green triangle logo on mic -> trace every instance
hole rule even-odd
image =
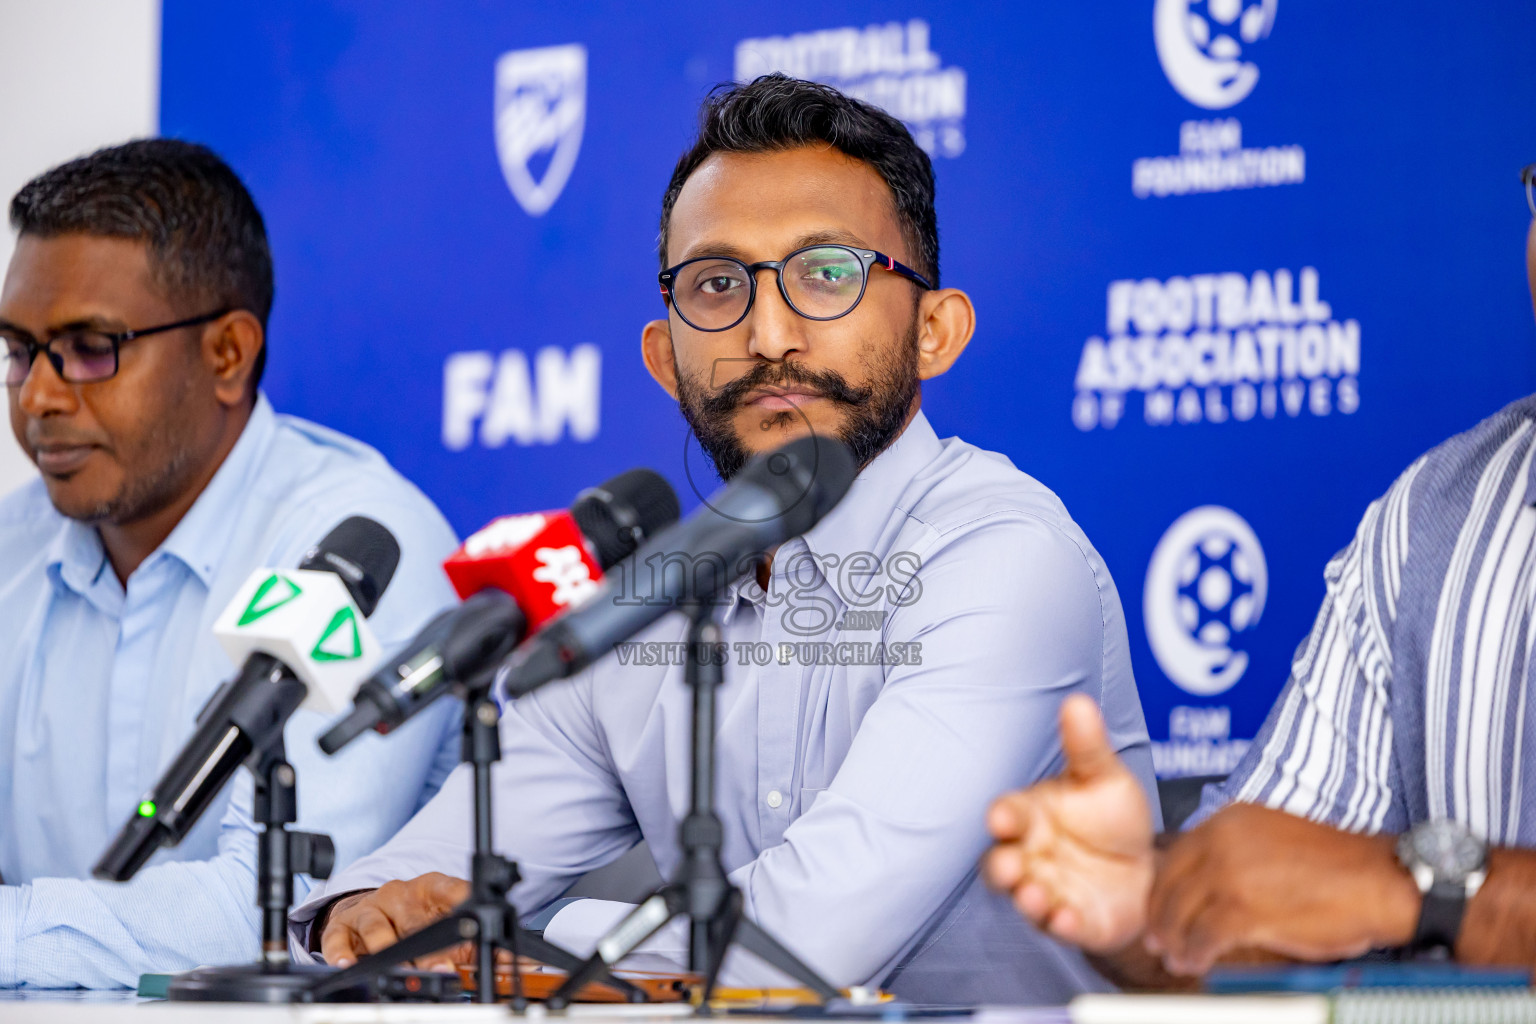
[[[247,626],[297,598],[302,594],[301,588],[285,576],[274,573],[261,583],[254,593],[248,605],[237,622],[238,627]]]
[[[318,662],[332,662],[358,659],[362,653],[361,640],[355,612],[351,605],[345,605],[334,614],[311,653],[311,658]]]

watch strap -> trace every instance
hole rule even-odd
[[[1468,898],[1464,887],[1437,882],[1424,894],[1419,918],[1412,946],[1415,951],[1436,950],[1453,951],[1459,934]]]

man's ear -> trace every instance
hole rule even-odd
[[[1536,311],[1536,218],[1533,219],[1528,232],[1527,245],[1527,263],[1528,279],[1533,305],[1533,311]]]
[[[247,310],[235,310],[206,326],[202,338],[202,351],[205,364],[215,376],[215,394],[222,405],[233,407],[247,400],[258,355],[264,345],[264,330],[256,316]]]
[[[642,356],[644,364],[652,376],[671,397],[677,398],[677,370],[671,336],[669,319],[661,319],[648,322],[642,330]]]
[[[937,377],[946,372],[965,349],[975,331],[975,310],[969,296],[960,289],[947,288],[924,293],[919,302],[919,332],[918,337],[919,359],[919,379],[926,380]]]

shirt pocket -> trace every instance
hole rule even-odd
[[[819,795],[827,791],[828,787],[807,788],[800,788],[799,795],[799,814],[802,816],[808,812]]]

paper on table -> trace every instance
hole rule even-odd
[[[1239,1020],[1246,1024],[1330,1024],[1330,1002],[1325,996],[1316,995],[1244,996],[1095,994],[1075,998],[1069,1008],[1072,1024],[1228,1024]]]

